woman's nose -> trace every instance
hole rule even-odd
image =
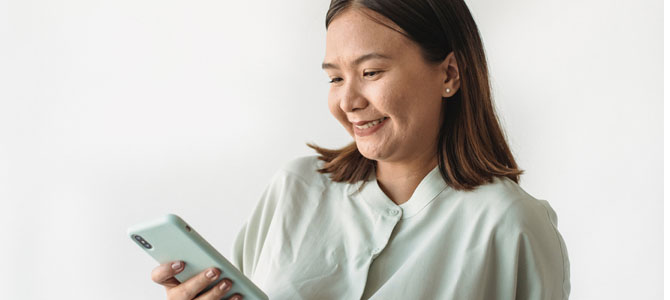
[[[347,83],[343,88],[343,93],[342,91],[340,102],[340,108],[346,112],[350,112],[354,111],[358,109],[362,109],[366,107],[368,102],[359,91],[355,83]]]

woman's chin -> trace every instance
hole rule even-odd
[[[365,147],[365,145],[359,145],[357,144],[359,152],[361,153],[361,155],[368,159],[373,160],[378,160],[383,159],[384,155],[383,156],[383,151],[379,151],[382,149],[375,148]]]

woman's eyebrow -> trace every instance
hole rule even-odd
[[[353,65],[358,65],[367,60],[374,59],[390,59],[390,57],[379,53],[373,52],[374,53],[369,53],[361,56],[354,60]],[[322,69],[339,69],[339,68],[336,64],[324,62],[322,65]]]

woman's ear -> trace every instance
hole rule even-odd
[[[444,80],[442,92],[442,97],[447,98],[453,96],[457,91],[460,87],[460,75],[459,70],[455,56],[453,51],[448,54],[444,61],[441,63],[440,68],[444,75]]]

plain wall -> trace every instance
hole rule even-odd
[[[329,1],[299,0],[275,1],[200,1],[0,0],[0,256],[4,270],[0,274],[0,299],[162,299],[164,288],[152,283],[148,274],[157,264],[126,236],[127,226],[171,212],[181,215],[225,255],[229,255],[234,236],[248,217],[273,173],[289,159],[314,153],[304,143],[341,147],[352,139],[327,110],[328,77],[320,68],[325,48],[325,14]],[[662,294],[662,224],[663,16],[663,1],[566,0],[466,0],[478,24],[489,60],[495,104],[516,160],[525,172],[519,185],[536,198],[548,200],[558,215],[558,227],[566,243],[571,264],[572,299],[659,299]]]

